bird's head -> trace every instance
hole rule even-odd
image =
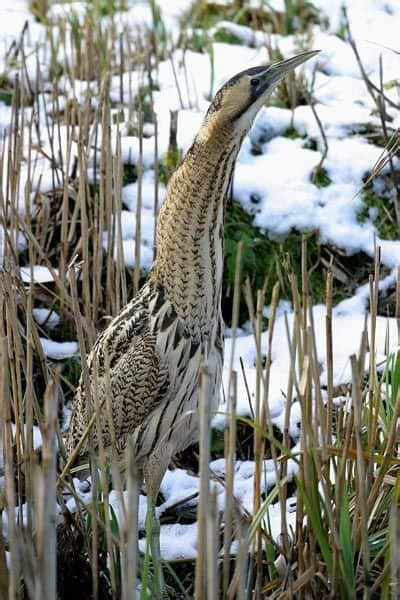
[[[320,51],[307,51],[285,60],[267,65],[250,68],[239,73],[226,82],[215,95],[207,113],[202,133],[207,136],[215,133],[218,128],[228,128],[240,135],[246,134],[250,128],[255,116],[284,76],[309,59],[316,55]]]

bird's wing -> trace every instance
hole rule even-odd
[[[89,402],[85,390],[82,376],[73,403],[73,409],[65,443],[67,455],[71,455],[85,431],[95,406],[99,406],[100,421],[102,432],[102,440],[105,447],[110,446],[114,437],[118,451],[122,451],[126,443],[126,439],[163,399],[169,384],[168,370],[156,347],[157,335],[149,329],[149,290],[144,289],[111,323],[99,337],[88,357],[88,365],[91,393]],[[98,432],[94,421],[92,432],[93,444],[97,446]],[[80,455],[87,453],[87,440],[81,447]]]
[[[107,403],[107,397],[111,396],[112,412],[112,419],[117,447],[122,450],[125,445],[126,437],[135,430],[164,398],[169,385],[168,370],[156,350],[156,335],[146,330],[133,341],[110,370],[109,395],[105,392]],[[104,428],[108,433],[108,426]]]

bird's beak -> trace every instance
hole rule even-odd
[[[270,65],[264,71],[257,75],[257,77],[260,81],[259,89],[257,91],[257,96],[261,96],[265,91],[275,85],[288,73],[294,69],[319,53],[319,50],[310,50],[312,51],[307,51],[290,58],[278,62]]]

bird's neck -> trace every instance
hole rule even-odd
[[[162,285],[168,297],[173,303],[177,314],[183,319],[193,335],[209,336],[220,313],[223,261],[223,241],[224,205],[234,163],[242,141],[227,128],[211,136],[205,136],[201,129],[194,143],[182,163],[169,182],[166,199],[160,211],[157,232],[157,253],[151,276]]]

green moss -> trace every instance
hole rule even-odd
[[[47,14],[49,6],[48,0],[29,0],[28,7],[30,11],[34,16],[36,20],[44,25],[48,25],[49,22],[47,18]]]
[[[125,164],[123,167],[123,174],[122,183],[123,187],[129,184],[133,183],[137,181],[137,170],[135,165],[131,165]]]
[[[195,28],[191,33],[188,38],[187,43],[188,48],[196,52],[204,53],[208,50],[210,43],[209,37],[206,31],[201,30],[203,29]]]
[[[341,22],[340,22],[337,30],[336,33],[337,36],[344,41],[346,40],[346,25],[343,19]]]
[[[363,206],[357,217],[358,221],[362,223],[369,221],[373,223],[377,229],[381,238],[392,240],[397,239],[398,235],[394,206],[390,199],[378,196],[374,190],[372,184],[369,184],[362,190],[361,195]]]
[[[104,17],[105,16],[114,16],[117,12],[126,10],[127,8],[125,0],[92,0],[91,3],[100,16]]]
[[[306,88],[306,84],[303,73],[294,71],[288,76],[281,80],[277,86],[272,98],[272,103],[276,106],[283,108],[292,109],[298,106],[307,104],[308,102],[304,91]],[[278,60],[282,60],[279,57]]]
[[[13,93],[12,90],[2,89],[0,87],[0,102],[2,102],[9,106],[12,104],[12,97]]]
[[[261,230],[253,225],[253,218],[236,202],[228,202],[225,226],[225,256],[222,303],[223,315],[229,325],[232,314],[232,305],[236,258],[238,245],[241,240],[243,245],[241,281],[249,279],[255,303],[257,290],[262,288],[266,280],[266,304],[270,301],[273,287],[278,280],[280,287],[280,297],[291,299],[292,295],[289,277],[290,272],[295,273],[299,289],[301,285],[301,233],[293,229],[284,239],[273,240]],[[373,267],[371,258],[361,252],[348,256],[336,251],[335,247],[319,244],[318,232],[310,232],[307,236],[307,266],[311,298],[317,303],[325,300],[326,288],[326,266],[332,262],[334,276],[333,301],[337,303],[354,292],[357,287],[366,280]],[[239,316],[241,324],[248,319],[247,307],[242,299]]]
[[[199,1],[193,5],[193,10],[188,15],[188,21],[192,26],[200,29],[206,31],[218,23],[221,19],[225,19],[229,18],[226,12],[228,10],[224,7],[222,10],[219,6],[214,6],[206,2]]]
[[[163,157],[159,164],[159,177],[161,182],[167,185],[168,181],[180,163],[181,159],[181,153],[179,149],[170,146],[167,152]]]
[[[283,21],[283,31],[279,32],[285,35],[295,34],[301,31],[306,30],[310,23],[319,23],[319,17],[318,10],[309,0],[284,0],[285,8],[285,17]]]
[[[313,172],[311,178],[312,183],[318,187],[321,188],[329,186],[332,182],[331,178],[329,177],[328,173],[325,168],[321,167],[316,167]]]
[[[382,152],[387,144],[387,139],[384,134],[380,125],[375,124],[371,123],[365,123],[357,126],[354,130],[356,133],[372,140],[373,140],[374,145],[382,147]],[[375,110],[371,113],[375,116],[379,117],[379,113]],[[386,119],[390,123],[393,119],[389,114]]]
[[[116,125],[120,123],[124,123],[125,121],[125,113],[123,109],[121,109],[116,112],[112,114],[112,122],[115,126]]]
[[[306,139],[302,146],[303,148],[315,151],[319,150],[318,149],[318,145],[317,140],[316,140],[313,138],[309,138],[307,139]]]
[[[153,122],[152,106],[151,99],[152,89],[148,86],[144,86],[139,89],[137,94],[134,100],[134,107],[137,112],[140,108],[142,110],[143,118],[143,122]]]
[[[237,36],[230,31],[223,28],[219,28],[214,34],[214,40],[217,42],[232,44],[242,44],[242,40]]]
[[[393,79],[395,80],[391,80],[385,83],[383,87],[387,90],[390,90],[394,88],[399,88],[400,86],[400,79]]]
[[[82,369],[81,364],[79,360],[75,358],[68,358],[62,362],[62,372],[63,376],[70,384],[76,388],[78,384]]]
[[[262,288],[267,276],[266,301],[270,298],[274,284],[279,280],[281,291],[281,297],[291,298],[291,293],[288,274],[291,270],[297,275],[299,282],[301,277],[301,234],[295,231],[289,234],[285,239],[277,241],[271,240],[269,236],[253,225],[253,218],[236,202],[230,202],[227,208],[225,228],[224,301],[224,312],[227,319],[231,317],[231,305],[235,275],[235,269],[237,250],[239,242],[243,242],[242,263],[242,281],[249,278],[255,298],[257,290]],[[321,301],[325,294],[325,270],[320,263],[321,248],[318,243],[316,234],[310,234],[308,241],[308,261],[312,295],[315,301]],[[247,310],[243,305],[241,315],[242,320],[248,319]],[[314,268],[318,264],[320,268]]]
[[[239,418],[236,422],[237,454],[237,458],[240,460],[254,460],[254,447],[253,428],[249,424],[242,422]],[[220,458],[224,458],[225,454],[224,448],[225,432],[223,429],[212,429],[211,432],[211,447],[210,445],[212,459],[215,460]]]
[[[3,72],[0,76],[0,101],[11,107],[13,101],[13,97],[14,89],[13,83],[9,81],[7,77],[7,73]],[[27,90],[22,90],[22,94],[20,99],[23,106],[27,107],[33,105],[33,95]],[[21,62],[13,59],[8,61],[7,67],[10,69],[21,69]]]
[[[288,138],[291,139],[304,139],[306,136],[304,134],[302,135],[295,129],[293,127],[289,127],[283,134],[283,136]]]
[[[286,109],[288,107],[287,103],[282,100],[278,95],[277,93],[274,93],[270,98],[268,102],[269,107],[270,106],[274,106],[274,107]]]
[[[225,439],[224,430],[216,429],[211,429],[211,438],[210,449],[212,453],[214,460],[217,454],[218,457],[224,455],[224,451]]]

